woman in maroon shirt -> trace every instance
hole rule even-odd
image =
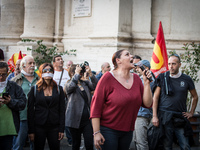
[[[151,73],[148,71],[143,71],[144,87],[141,80],[138,75],[129,72],[134,66],[133,61],[133,57],[128,50],[119,50],[113,54],[112,61],[115,67],[112,72],[107,72],[100,80],[97,86],[92,100],[91,107],[91,116],[94,134],[94,144],[97,149],[110,150],[128,150],[131,142],[136,118],[140,106],[147,107],[151,107],[152,103],[152,95],[148,78],[151,78]]]

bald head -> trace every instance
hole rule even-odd
[[[101,66],[102,73],[104,74],[106,72],[111,70],[110,65],[108,62],[104,62]]]
[[[70,59],[67,63],[67,67],[66,65],[67,69],[71,67],[73,64],[73,63]]]

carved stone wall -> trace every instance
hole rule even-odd
[[[19,41],[23,38],[43,39],[46,44],[50,46],[57,44],[60,50],[65,50],[76,49],[76,56],[64,56],[64,61],[71,60],[75,63],[80,63],[86,60],[90,63],[92,70],[99,71],[102,63],[106,61],[111,63],[112,54],[119,49],[128,49],[131,53],[140,55],[144,59],[150,60],[153,50],[154,45],[152,42],[156,37],[157,32],[160,20],[162,23],[166,41],[166,46],[168,51],[176,49],[178,53],[183,52],[183,43],[193,41],[200,41],[200,8],[200,0],[112,0],[31,0],[0,0],[0,47],[5,51],[5,58],[7,61],[16,49],[17,53],[20,49],[26,54],[26,47],[31,45],[24,44]],[[75,15],[74,10],[76,5],[80,5],[75,9],[80,9],[80,11],[87,11],[88,6],[92,11],[87,16],[79,16]],[[91,4],[86,7],[83,5],[91,1]],[[199,89],[199,83],[195,86]]]

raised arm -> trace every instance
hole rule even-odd
[[[151,78],[152,76],[150,71],[145,70],[144,72],[143,70],[143,75],[144,87],[143,102],[143,103],[146,107],[150,107],[151,106],[153,101],[151,89],[150,85],[150,81],[146,78]]]

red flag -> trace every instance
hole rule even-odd
[[[22,59],[23,57],[21,51],[19,53],[18,60]]]
[[[14,72],[14,69],[16,65],[17,60],[20,59],[22,59],[25,55],[26,57],[26,54],[22,54],[21,50],[19,53],[14,53],[8,61],[7,64],[8,62],[9,67],[11,72]]]
[[[13,54],[10,59],[9,59],[7,63],[11,72],[14,72],[15,65],[13,60],[14,56],[14,54]]]
[[[168,69],[168,58],[166,48],[164,36],[162,25],[162,23],[160,22],[158,31],[156,39],[154,46],[154,48],[151,60],[151,70],[154,74],[156,77],[161,73],[166,72]]]

